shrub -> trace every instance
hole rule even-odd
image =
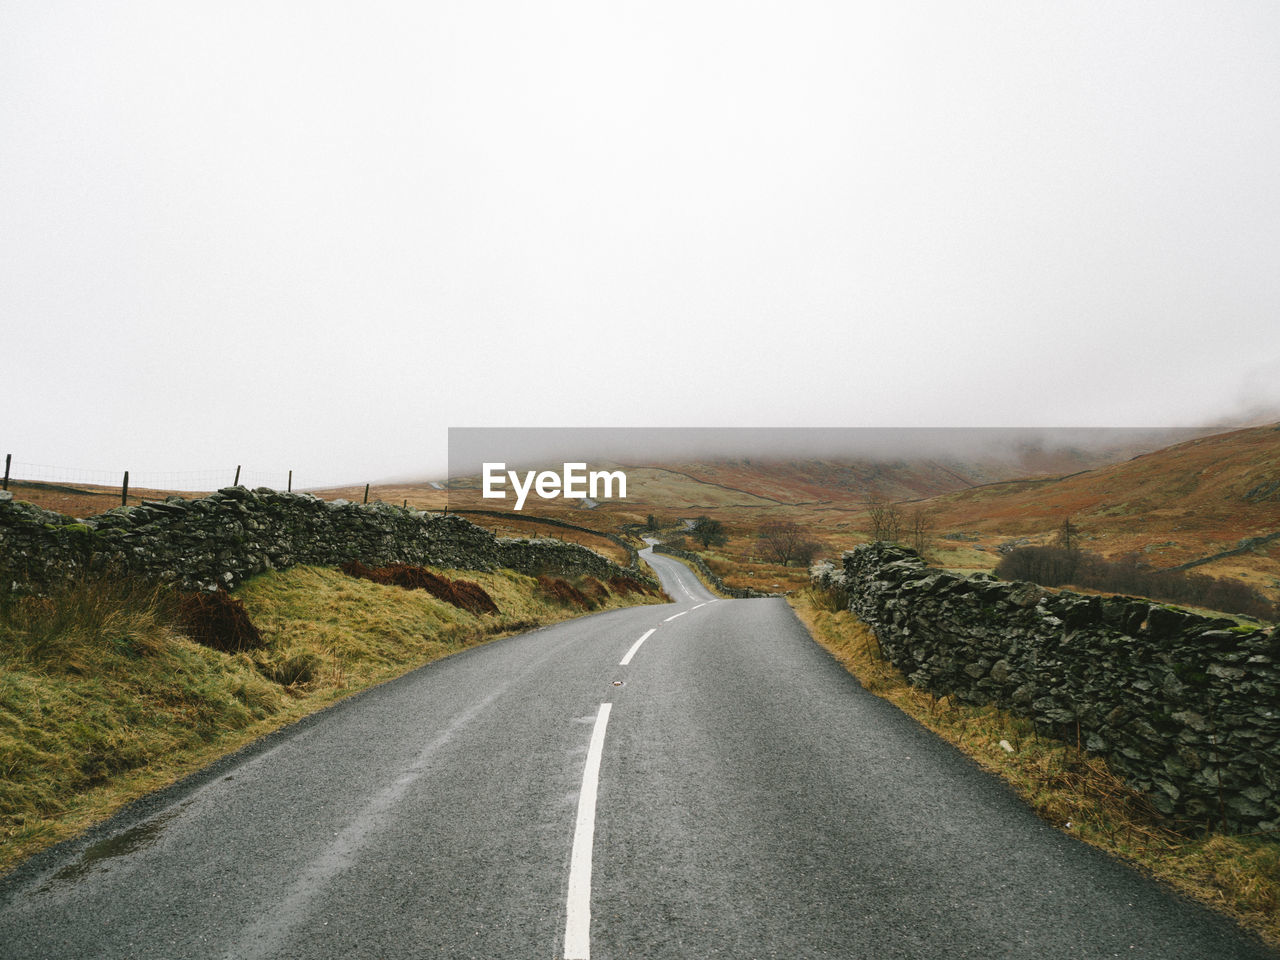
[[[635,593],[649,596],[653,592],[639,581],[634,578],[626,576],[615,576],[610,578],[607,585],[614,593],[625,594]]]
[[[1115,560],[1108,560],[1095,554],[1055,547],[1022,547],[1008,552],[995,569],[1001,578],[1026,580],[1052,587],[1070,584],[1109,592],[1142,596],[1163,601],[1190,605],[1267,620],[1276,619],[1278,607],[1257,590],[1238,580],[1173,570],[1157,570],[1131,556]]]
[[[581,592],[591,600],[599,604],[606,602],[610,596],[610,592],[606,586],[596,578],[590,576],[586,576],[581,579],[580,588]]]
[[[1078,551],[1046,546],[1016,548],[1003,556],[996,568],[997,575],[1007,580],[1027,580],[1046,586],[1060,586],[1072,582],[1081,563],[1082,554]]]
[[[251,620],[241,601],[231,597],[223,590],[212,593],[191,593],[183,595],[179,602],[178,613],[182,630],[194,641],[216,650],[232,653],[265,647],[266,641]]]
[[[355,560],[342,564],[339,569],[351,576],[386,585],[393,585],[408,589],[423,589],[438,599],[475,614],[498,613],[500,609],[484,589],[472,581],[458,580],[451,581],[422,567],[399,563],[380,568],[372,569]]]
[[[0,606],[0,641],[5,641],[11,652],[29,661],[56,664],[63,672],[90,673],[102,658],[120,655],[130,658],[153,656],[163,649],[178,618],[176,593],[156,583],[110,571],[98,574],[88,574],[56,587],[48,596],[8,595]]]
[[[491,613],[498,613],[499,609],[488,593],[478,584],[472,581],[462,580],[452,580],[451,585],[454,595],[454,599],[450,601],[455,605],[476,614]]]
[[[594,609],[596,604],[566,580],[545,575],[540,575],[537,579],[542,592],[550,599],[567,606],[576,606],[586,610]]]
[[[727,535],[721,522],[706,516],[700,516],[694,521],[690,531],[692,537],[700,543],[704,549],[711,546],[722,545],[727,542]]]
[[[848,612],[851,599],[848,589],[841,585],[821,586],[813,584],[807,588],[811,602],[818,609],[833,613]]]

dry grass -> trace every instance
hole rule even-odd
[[[791,604],[812,635],[872,693],[887,700],[966,753],[986,769],[1004,778],[1044,819],[1088,843],[1127,860],[1179,890],[1231,916],[1275,946],[1280,946],[1280,838],[1179,832],[1161,818],[1143,799],[1107,768],[1104,759],[1081,752],[1077,746],[1040,736],[1029,721],[995,708],[965,706],[948,697],[937,698],[908,684],[903,674],[882,658],[873,633],[824,591],[807,588],[791,596]]]
[[[538,522],[538,516],[533,516],[530,508],[525,509],[531,516],[514,515],[499,517],[462,511],[461,515],[470,522],[489,530],[499,537],[526,538],[552,538],[581,545],[625,567],[631,560],[631,556],[626,549],[604,535]],[[563,510],[554,519],[589,527],[596,518],[592,516],[582,516],[582,510]],[[492,501],[488,501],[488,508],[492,510]]]
[[[83,518],[98,515],[121,505],[121,487],[74,483],[67,484],[37,481],[26,481],[10,479],[9,488],[16,500],[29,502],[44,509],[51,510],[70,516]],[[128,505],[136,505],[145,500],[162,500],[171,494],[190,499],[201,497],[208,494],[184,491],[171,491],[131,486],[128,495]]]
[[[177,598],[166,590],[133,581],[107,579],[83,582],[52,598],[11,600],[0,606],[0,871],[114,813],[128,802],[164,786],[259,737],[353,693],[476,643],[565,619],[581,612],[543,599],[535,579],[507,571],[465,573],[496,601],[502,613],[472,614],[423,592],[358,580],[330,568],[300,567],[255,578],[236,592],[265,641],[263,648],[229,653],[199,645],[181,633]],[[659,601],[644,594],[618,591],[594,599],[600,608]]]
[[[710,568],[730,586],[752,588],[768,592],[783,593],[802,588],[808,584],[807,564],[785,566],[755,556],[757,540],[753,529],[745,535],[731,536],[725,544],[710,551],[701,551],[696,543],[687,548],[701,553]]]
[[[82,581],[54,597],[6,601],[0,619],[0,868],[85,826],[111,805],[103,801],[123,783],[138,784],[140,771],[171,764],[176,757],[202,755],[209,746],[278,712],[284,704],[282,693],[247,661],[200,646],[180,633],[176,596],[134,581],[105,579]]]

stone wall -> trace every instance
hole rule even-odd
[[[341,500],[325,501],[310,495],[232,487],[193,501],[176,497],[116,509],[82,521],[11,499],[13,495],[0,492],[0,588],[38,592],[79,571],[110,568],[157,578],[191,589],[233,588],[256,573],[301,564],[332,565],[355,559],[373,567],[398,562],[484,570],[505,567],[527,573],[588,574],[603,579],[622,574],[637,575],[586,548],[558,540],[499,538],[460,517],[429,514],[380,503],[364,505]]]
[[[909,549],[874,543],[843,554],[842,569],[815,567],[816,579],[848,590],[851,611],[871,626],[886,657],[917,686],[973,704],[995,704],[1027,717],[1058,737],[1106,756],[1111,766],[1165,814],[1247,830],[1280,830],[1280,630],[1237,625],[1233,620],[1201,616],[1141,599],[1051,592],[1028,582],[1001,582],[986,574],[962,576],[930,568]]]

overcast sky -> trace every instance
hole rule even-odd
[[[0,8],[0,368],[5,397],[0,445],[18,461],[116,471],[293,468],[299,485],[443,470],[448,426],[1187,426],[1280,403],[1280,4],[1260,2],[677,2],[82,2],[8,0]]]

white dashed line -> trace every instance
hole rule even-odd
[[[619,666],[627,666],[644,641],[656,631],[656,628],[652,628],[639,638],[632,646],[620,662]]]
[[[571,859],[568,888],[564,948],[564,960],[590,960],[591,880],[595,814],[601,761],[606,728],[611,709],[611,703],[601,703],[589,745],[580,796]]]
[[[668,622],[686,614],[691,611],[686,610],[665,619],[663,622]]]

